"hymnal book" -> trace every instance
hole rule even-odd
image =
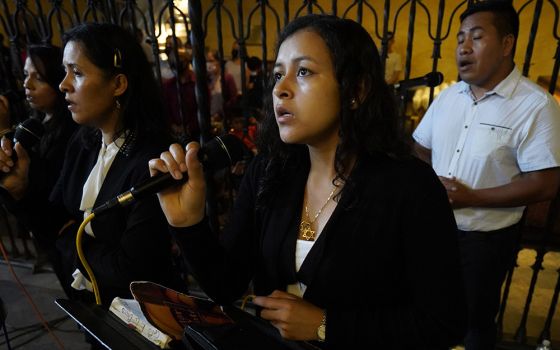
[[[283,339],[280,334],[269,322],[245,312],[234,306],[221,306],[209,299],[188,295],[151,282],[131,282],[130,289],[133,296],[138,303],[143,314],[150,323],[164,333],[173,338],[172,344],[176,341],[182,341],[184,345],[192,346],[193,342],[197,344],[195,348],[229,350],[237,349],[252,350],[298,350],[317,349],[312,344],[305,342],[291,341]]]
[[[117,297],[113,299],[109,309],[109,311],[114,314],[131,328],[135,330],[156,345],[163,349],[168,348],[172,338],[158,329],[148,322],[141,310],[140,305],[135,299],[125,299]]]
[[[201,326],[205,327],[210,326],[233,325],[232,319],[224,313],[221,307],[212,300],[188,295],[160,285],[152,282],[137,281],[131,283],[130,288],[133,296],[139,304],[143,314],[150,323],[176,340],[180,340],[186,327],[190,325]]]

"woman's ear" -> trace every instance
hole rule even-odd
[[[354,110],[358,108],[363,102],[366,96],[366,85],[364,80],[362,80],[358,85],[357,90],[354,96],[351,100],[351,110]]]
[[[127,90],[128,86],[128,80],[125,74],[118,74],[114,77],[115,87],[114,96],[117,97],[121,96]]]

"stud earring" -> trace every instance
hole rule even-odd
[[[351,101],[350,100],[352,106],[356,105],[357,101],[356,98],[352,98]]]

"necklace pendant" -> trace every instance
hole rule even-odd
[[[308,241],[313,241],[315,238],[315,231],[311,228],[311,224],[305,220],[302,220],[300,224],[300,237],[305,240]]]

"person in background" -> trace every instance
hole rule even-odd
[[[149,177],[146,161],[160,153],[170,138],[163,121],[161,96],[147,60],[139,44],[129,32],[117,25],[85,23],[68,30],[64,36],[63,66],[66,73],[59,86],[65,97],[68,110],[80,128],[69,141],[58,181],[50,195],[51,204],[58,211],[49,220],[58,225],[56,248],[62,263],[58,275],[74,300],[93,301],[92,287],[85,270],[78,260],[76,250],[76,233],[81,222],[96,208]],[[87,225],[83,239],[83,250],[97,280],[103,307],[108,308],[114,297],[131,298],[129,283],[136,280],[147,280],[180,289],[181,285],[172,263],[170,237],[161,233],[167,231],[165,220],[156,198],[151,197],[125,207],[118,207],[97,217]],[[19,160],[14,164],[8,160],[13,151],[12,146],[4,137],[0,154],[0,168],[10,169],[4,176],[4,187],[17,199],[22,198],[27,188],[28,155],[18,142],[14,148]]]
[[[250,76],[248,89],[247,96],[247,104],[254,114],[262,114],[264,93],[263,88],[263,83],[262,60],[256,56],[252,56],[247,60],[247,65],[250,71]]]
[[[287,25],[279,37],[273,74],[272,90],[267,93],[266,114],[258,134],[259,153],[249,165],[241,184],[230,220],[219,240],[210,230],[205,215],[205,182],[201,164],[197,159],[198,145],[192,142],[185,148],[174,143],[167,152],[149,162],[151,173],[169,172],[176,180],[188,174],[187,183],[158,193],[160,204],[193,272],[205,292],[218,303],[228,304],[243,296],[253,282],[253,303],[262,308],[260,316],[271,323],[285,339],[312,341],[320,348],[337,349],[371,348],[380,349],[448,349],[462,340],[467,323],[455,222],[443,185],[428,165],[410,155],[405,143],[398,138],[396,107],[390,88],[385,82],[378,51],[367,31],[357,22],[328,15],[310,15],[297,18]]]
[[[236,104],[238,100],[237,88],[233,76],[228,73],[224,73],[224,86],[222,87],[222,73],[219,54],[218,50],[207,50],[206,60],[208,79],[208,85],[210,93],[210,109],[211,121],[218,133],[220,129],[223,129],[222,125],[224,120],[228,117],[230,111]]]
[[[36,266],[38,269],[47,259],[54,267],[59,264],[55,250],[55,243],[59,228],[54,226],[50,219],[53,215],[52,207],[48,205],[49,195],[58,179],[62,166],[67,145],[69,140],[77,129],[77,125],[72,119],[63,94],[58,87],[64,76],[64,71],[62,67],[62,51],[59,47],[48,45],[32,45],[27,48],[27,56],[24,66],[24,85],[26,100],[31,108],[32,117],[41,120],[45,131],[36,148],[30,151],[33,160],[30,165],[28,177],[29,183],[23,197],[15,202],[8,192],[1,197],[3,202],[25,228],[31,232],[38,249],[38,254]],[[11,132],[10,109],[7,99],[0,95],[0,129]],[[10,180],[1,176],[0,186],[4,187],[4,182]]]
[[[392,85],[398,82],[399,80],[402,69],[402,62],[401,55],[394,50],[395,39],[393,32],[388,32],[387,34],[389,38],[388,45],[388,54],[387,58],[385,62],[385,79],[388,84]]]
[[[174,78],[176,75],[175,68],[172,67],[173,62],[174,50],[173,51],[174,45],[173,36],[169,34],[166,38],[164,51],[166,59],[160,61],[160,67],[162,80],[165,82],[166,80]],[[183,43],[181,39],[177,37],[176,40],[179,48],[183,47]]]
[[[237,91],[237,94],[240,95],[243,93],[242,85],[241,60],[240,48],[239,44],[236,40],[232,46],[231,55],[231,59],[226,62],[225,67],[225,73],[229,74],[233,77]],[[245,70],[246,84],[249,84],[250,72],[246,64],[245,66]],[[218,55],[215,56],[218,57]]]
[[[146,56],[149,63],[153,66],[155,62],[155,59],[151,44],[149,41],[151,39],[147,36],[145,36],[143,30],[139,28],[134,28],[134,32],[136,39],[142,48]]]
[[[457,35],[456,62],[462,81],[441,92],[430,107],[413,134],[416,152],[419,157],[432,165],[445,187],[457,221],[469,316],[469,327],[465,342],[467,350],[494,349],[496,340],[495,318],[499,309],[501,287],[507,271],[515,261],[520,219],[527,204],[553,199],[558,190],[560,179],[560,110],[556,101],[540,87],[521,75],[514,62],[514,55],[519,26],[518,14],[509,2],[488,1],[470,5],[461,16],[461,25]]]
[[[193,140],[198,140],[200,135],[200,131],[197,114],[197,105],[195,91],[195,74],[191,68],[192,50],[187,47],[178,47],[179,62],[176,62],[175,57],[171,50],[169,58],[170,65],[175,74],[170,78],[163,81],[162,86],[163,93],[168,119],[173,133],[180,137],[186,136]],[[181,116],[179,106],[182,108],[182,119]],[[179,104],[178,98],[181,98],[181,104]],[[177,83],[180,88],[178,94]]]

